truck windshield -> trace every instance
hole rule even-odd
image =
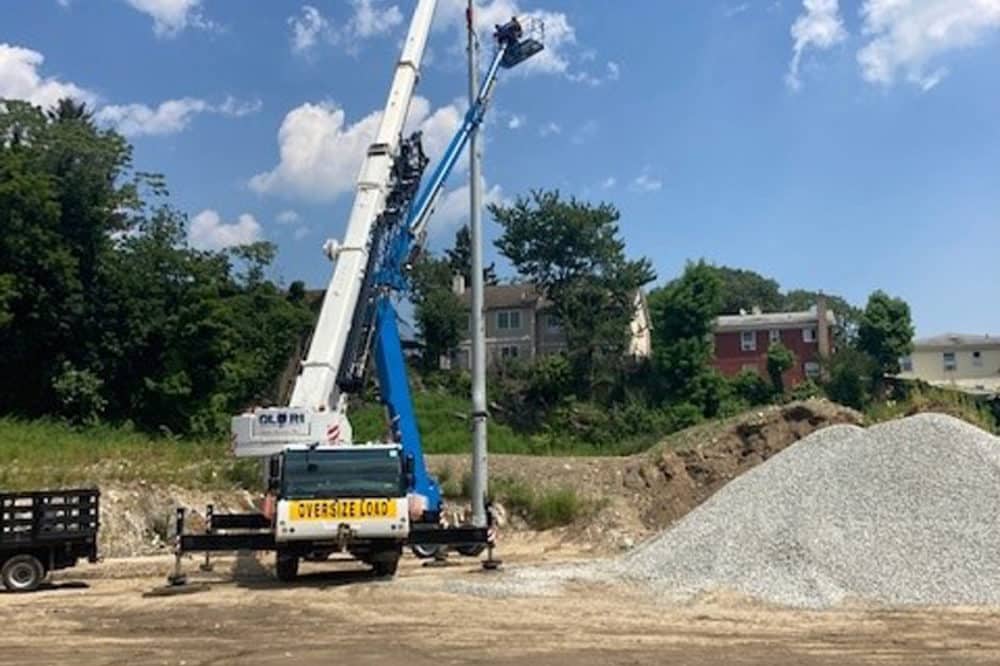
[[[405,494],[405,485],[399,451],[395,449],[330,449],[318,451],[287,451],[284,455],[282,486],[282,495],[287,498],[385,497],[399,497]]]

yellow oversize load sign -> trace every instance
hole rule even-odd
[[[390,499],[376,498],[369,499],[309,500],[291,502],[289,510],[289,518],[294,521],[335,520],[381,518],[396,518],[396,502]]]

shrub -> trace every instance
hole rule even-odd
[[[569,524],[575,521],[584,511],[585,503],[572,488],[559,488],[542,493],[534,501],[529,522],[536,528],[542,530]]]
[[[52,386],[58,401],[61,414],[73,423],[86,424],[96,424],[107,405],[107,401],[102,395],[103,381],[91,371],[76,369],[70,362],[64,362],[60,374],[54,379]]]
[[[752,406],[764,404],[770,401],[770,388],[764,378],[758,373],[752,370],[743,370],[729,381],[730,390],[734,396]]]

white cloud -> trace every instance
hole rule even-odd
[[[288,225],[292,225],[297,223],[301,220],[301,216],[294,210],[283,210],[276,216],[276,220],[279,224]]]
[[[303,5],[300,11],[300,15],[290,17],[286,20],[292,31],[291,39],[292,51],[301,54],[310,52],[316,45],[320,37],[330,29],[329,21],[324,17],[318,9],[310,5]]]
[[[70,97],[93,106],[99,100],[96,94],[73,83],[62,81],[55,77],[43,77],[38,71],[44,62],[44,56],[37,51],[0,42],[0,98],[27,100],[33,104],[47,108],[54,105],[61,98]]]
[[[277,194],[314,201],[329,201],[354,188],[360,165],[380,123],[382,111],[374,111],[353,123],[348,123],[343,109],[330,101],[316,104],[307,103],[293,109],[286,115],[278,132],[280,162],[272,169],[253,176],[249,183],[250,188],[261,194]],[[424,149],[432,161],[438,159],[461,122],[462,114],[456,104],[445,105],[432,112],[429,101],[416,95],[411,102],[405,133],[418,129],[422,131]]]
[[[751,5],[747,2],[728,6],[723,9],[723,14],[726,19],[733,18],[749,10]]]
[[[216,113],[232,117],[239,117],[258,111],[261,106],[260,101],[240,101],[228,96],[221,105],[212,105],[201,99],[187,97],[175,100],[168,100],[153,108],[144,104],[111,105],[101,108],[96,115],[97,120],[112,126],[123,135],[131,137],[164,135],[176,133],[186,129],[195,115],[202,113]]]
[[[197,214],[191,222],[188,234],[188,240],[193,247],[204,250],[218,250],[235,246],[249,244],[261,239],[261,227],[254,217],[248,213],[241,214],[234,223],[224,223],[216,210],[206,209]]]
[[[607,71],[606,78],[611,81],[617,81],[620,77],[620,68],[619,64],[613,61],[608,61],[606,65]]]
[[[543,137],[548,137],[548,136],[561,134],[562,129],[561,126],[554,122],[550,121],[539,128],[539,135]]]
[[[309,235],[310,231],[308,227],[304,226],[300,226],[295,229],[293,233],[293,237],[296,241],[300,240]]]
[[[226,116],[238,118],[258,112],[262,107],[262,102],[260,99],[248,100],[240,100],[232,96],[227,96],[222,104],[212,108],[212,110]]]
[[[797,17],[790,30],[793,41],[793,55],[786,78],[787,85],[796,90],[802,86],[799,74],[803,53],[808,49],[827,50],[846,39],[847,33],[840,15],[838,0],[803,0],[804,12]],[[905,2],[908,0],[889,0],[893,2]]]
[[[174,36],[189,26],[201,29],[214,29],[218,27],[203,16],[200,10],[201,0],[125,0],[129,5],[152,18],[154,22],[153,28],[155,34],[159,37],[170,37]]]
[[[864,0],[861,11],[863,21],[862,32],[869,40],[856,54],[864,80],[876,84],[891,85],[901,73],[908,81],[927,91],[937,85],[949,72],[945,67],[931,64],[936,58],[950,51],[974,46],[982,41],[990,32],[1000,29],[1000,0]]]
[[[603,189],[612,189],[617,184],[617,180],[614,176],[610,176],[603,181],[602,180],[601,187]]]
[[[394,28],[403,22],[403,17],[399,7],[394,4],[381,10],[373,0],[351,0],[355,11],[347,24],[347,35],[354,38],[365,39],[389,33]]]
[[[428,234],[433,237],[446,237],[452,234],[463,224],[467,223],[469,219],[470,201],[470,189],[467,178],[466,183],[450,190],[442,192],[428,225]],[[502,189],[498,184],[488,188],[485,179],[481,179],[481,186],[483,206],[496,203],[504,203]]]
[[[524,124],[525,120],[524,115],[512,114],[508,120],[507,125],[508,129],[520,129]]]
[[[389,34],[403,22],[403,14],[397,5],[381,6],[379,0],[351,0],[352,14],[338,30],[315,6],[303,5],[298,16],[289,17],[287,21],[291,29],[291,44],[293,53],[309,55],[321,40],[336,45],[341,45],[350,53],[356,53],[362,41]]]
[[[491,45],[495,25],[507,23],[514,15],[529,29],[533,23],[544,25],[544,50],[511,71],[523,74],[567,74],[576,44],[575,31],[565,13],[539,9],[524,12],[516,0],[487,0],[476,7],[476,27],[483,45]],[[462,50],[465,44],[466,0],[441,0],[438,5],[435,23],[438,28],[455,30]]]
[[[639,192],[651,192],[660,190],[662,187],[662,181],[643,173],[633,180],[629,187],[632,191]]]

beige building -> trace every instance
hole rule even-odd
[[[915,340],[913,352],[900,360],[901,369],[900,378],[922,380],[934,385],[951,387],[971,393],[992,394],[1000,392],[1000,338],[988,335],[973,335],[948,333],[938,336]]]
[[[557,316],[551,312],[551,304],[528,283],[486,286],[484,292],[487,364],[491,366],[501,360],[531,360],[541,356],[560,353],[566,350],[565,336]],[[649,356],[651,349],[651,337],[648,308],[645,295],[638,289],[635,298],[635,315],[630,324],[630,336],[628,353],[637,358]],[[454,362],[455,366],[468,369],[470,365],[470,353],[471,343],[467,333],[459,345]],[[454,286],[466,306],[470,305],[471,294],[459,278]]]

